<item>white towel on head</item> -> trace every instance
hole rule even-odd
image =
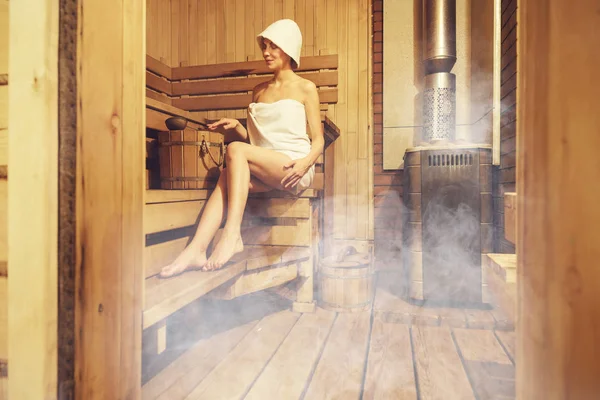
[[[312,148],[307,132],[306,112],[303,104],[296,100],[290,99],[283,99],[272,103],[251,103],[248,108],[247,126],[250,143],[257,146],[270,149],[288,156],[293,160],[306,157]],[[304,190],[312,184],[314,173],[314,166],[312,166],[299,183],[297,189]]]
[[[284,51],[296,63],[299,68],[300,64],[300,58],[302,43],[302,35],[299,27],[292,19],[283,19],[274,22],[270,25],[261,33],[257,37],[257,41],[260,48],[261,44],[261,38],[265,38],[268,39]]]

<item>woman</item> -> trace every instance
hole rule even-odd
[[[253,91],[253,101],[248,108],[248,131],[235,119],[224,118],[210,125],[208,129],[220,132],[238,140],[229,144],[227,150],[227,168],[222,171],[216,186],[206,205],[193,240],[174,262],[162,269],[160,276],[164,278],[177,275],[189,269],[215,270],[226,264],[234,254],[242,251],[241,225],[248,194],[273,190],[286,190],[296,194],[310,186],[314,175],[314,165],[323,150],[324,141],[320,117],[319,97],[314,83],[295,74],[294,69],[299,67],[302,38],[298,25],[293,20],[286,19],[275,22],[256,37],[268,68],[273,71],[273,79],[256,86]],[[227,217],[221,237],[208,260],[206,252],[226,213]],[[312,144],[306,132],[306,121],[312,134]]]

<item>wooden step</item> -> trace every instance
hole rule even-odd
[[[246,260],[234,262],[216,271],[207,272],[201,271],[190,271],[178,276],[166,279],[162,279],[158,277],[153,277],[145,280],[145,297],[143,317],[143,330],[167,317],[173,313],[238,275],[244,272],[246,267]]]
[[[506,283],[516,283],[516,275],[517,261],[516,254],[495,254],[491,253],[487,255],[490,268]]]
[[[517,289],[516,284],[516,270],[517,260],[515,254],[488,254],[483,265],[483,272],[487,281],[488,291],[492,305],[503,315],[513,327],[516,322],[515,318],[516,314],[516,293]]]
[[[251,272],[270,267],[287,264],[297,260],[307,260],[310,256],[310,249],[303,247],[277,246],[248,246],[243,252],[235,255],[225,267],[216,271],[207,272],[201,271],[190,271],[178,276],[166,279],[155,276],[145,279],[145,298],[143,318],[143,328],[145,329],[165,318],[181,308],[226,283],[240,276],[246,271]],[[277,284],[282,284],[281,277],[285,277],[288,281],[295,278],[294,274],[286,269],[285,274],[277,274]]]

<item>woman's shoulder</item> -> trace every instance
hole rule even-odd
[[[310,80],[297,75],[297,78],[294,83],[296,84],[298,88],[304,91],[308,91],[317,90],[316,86],[314,82]]]
[[[266,90],[269,84],[269,81],[265,81],[258,84],[253,88],[252,97],[252,101],[256,101],[260,96],[260,94]]]

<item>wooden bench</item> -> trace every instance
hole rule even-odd
[[[317,163],[313,185],[298,197],[281,191],[250,195],[242,224],[242,233],[245,249],[221,269],[213,272],[191,271],[170,279],[161,279],[157,275],[162,267],[172,261],[185,247],[195,231],[200,213],[214,186],[218,175],[208,176],[197,189],[179,190],[163,190],[155,183],[147,185],[144,214],[144,230],[146,235],[143,328],[152,332],[159,353],[166,348],[166,321],[169,316],[203,296],[224,299],[231,299],[258,291],[292,282],[296,284],[296,297],[292,308],[299,312],[311,312],[315,309],[313,273],[315,262],[321,254],[324,197],[326,174],[333,161],[322,155]],[[156,131],[166,131],[165,120],[171,116],[181,116],[188,119],[188,128],[203,131],[208,119],[200,112],[211,111],[236,110],[242,112],[251,100],[251,90],[257,83],[270,78],[263,62],[252,62],[176,68],[170,68],[148,56],[147,63],[147,140],[156,140]],[[319,88],[326,147],[332,144],[341,132],[324,113],[328,105],[337,101],[337,56],[303,57],[303,68],[298,72],[316,83]],[[215,142],[214,133],[205,132],[207,138]],[[156,167],[156,163],[148,160],[147,165]],[[245,118],[241,117],[240,121],[245,125]]]

